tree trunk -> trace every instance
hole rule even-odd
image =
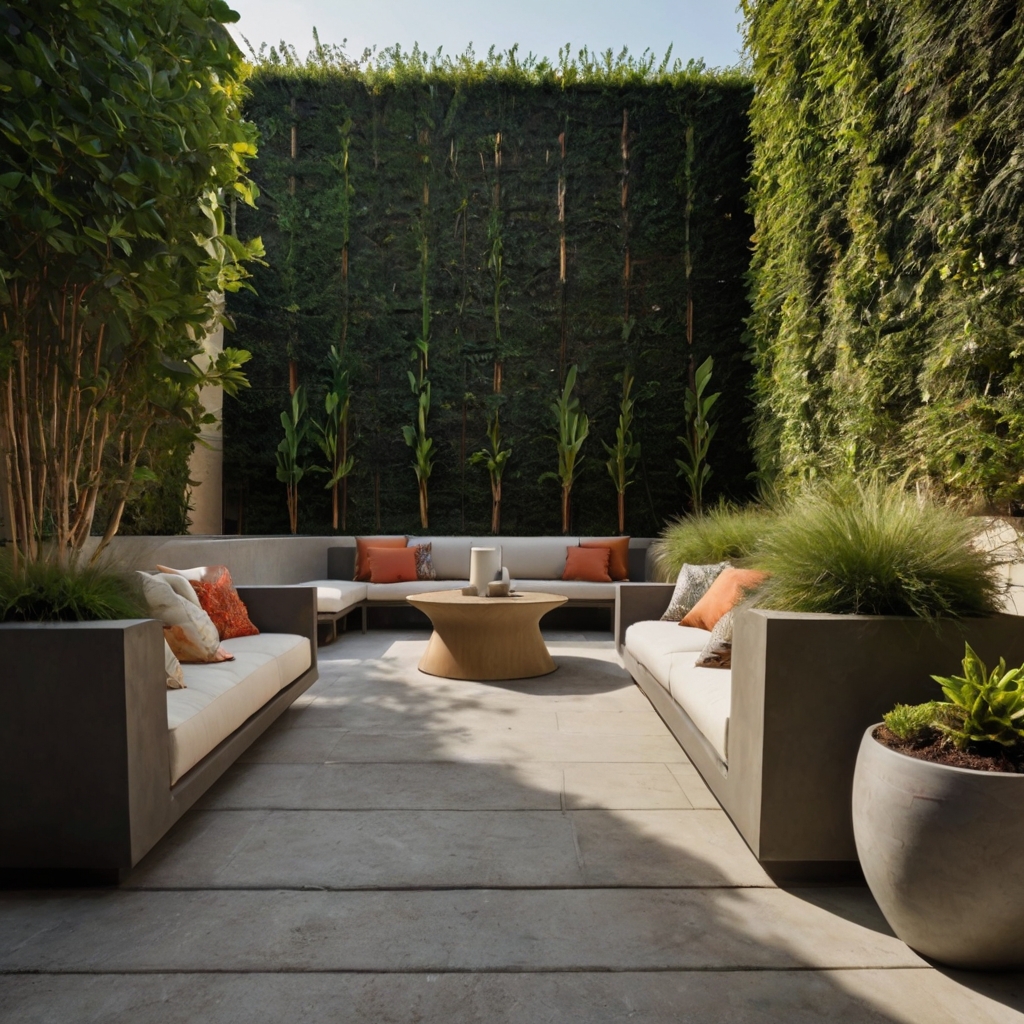
[[[618,492],[617,498],[618,510],[618,529],[619,535],[624,535],[625,531],[625,490]]]
[[[421,527],[425,530],[429,528],[428,505],[428,493],[426,480],[419,480],[419,500]]]
[[[339,485],[336,481],[332,488],[332,529],[337,533],[339,526]]]
[[[561,510],[562,514],[562,530],[563,534],[568,534],[570,530],[570,511],[571,505],[570,501],[572,484],[562,486]]]
[[[289,518],[290,530],[293,535],[297,534],[297,510],[298,502],[297,485],[293,484],[287,484],[287,498]]]
[[[492,480],[492,510],[491,531],[493,535],[498,535],[500,531],[501,505],[501,479]]]

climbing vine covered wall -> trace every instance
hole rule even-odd
[[[254,353],[247,368],[253,388],[225,407],[226,527],[253,534],[288,529],[285,488],[275,477],[275,450],[291,387],[303,386],[313,415],[322,414],[329,350],[337,347],[351,386],[349,450],[355,461],[345,489],[345,531],[420,532],[423,497],[413,465],[428,466],[429,530],[436,533],[487,532],[493,518],[488,469],[470,461],[498,416],[502,446],[510,449],[502,481],[501,531],[520,535],[560,530],[560,483],[542,476],[558,467],[552,406],[572,365],[579,366],[575,393],[590,422],[580,474],[572,492],[572,531],[600,535],[617,529],[617,497],[602,443],[614,443],[624,370],[634,373],[632,433],[641,450],[626,501],[626,531],[649,535],[687,507],[675,460],[682,455],[683,398],[693,367],[712,355],[719,427],[712,446],[710,496],[749,493],[750,368],[744,338],[751,221],[746,211],[750,83],[741,75],[637,61],[519,65],[513,55],[481,61],[435,59],[392,53],[369,68],[331,59],[265,62],[253,72],[248,113],[262,134],[254,175],[261,191],[256,212],[237,207],[237,232],[264,238],[267,264],[254,273],[255,293],[231,297],[232,344]],[[331,500],[324,475],[307,473],[300,484],[299,532],[330,532]],[[317,447],[308,440],[307,462],[317,462]]]
[[[876,471],[926,482],[933,491],[1002,510],[1024,498],[1024,156],[1024,13],[1009,0],[858,0],[840,5],[807,0],[746,0],[756,91],[750,115],[755,153],[752,202],[756,223],[752,331],[756,347],[759,428],[756,447],[761,471],[783,484],[824,473]]]

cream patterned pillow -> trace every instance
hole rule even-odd
[[[187,663],[205,663],[232,660],[233,656],[221,648],[219,634],[215,625],[204,610],[178,594],[166,580],[140,571],[144,598],[151,615],[163,623],[165,640],[178,660]]]
[[[165,663],[166,685],[167,689],[179,689],[186,688],[182,667],[178,659],[165,639]]]
[[[661,617],[662,621],[680,621],[697,603],[704,595],[721,572],[730,566],[729,561],[712,565],[696,565],[684,564],[680,570],[672,596],[667,609]]]

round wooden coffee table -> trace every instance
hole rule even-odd
[[[434,630],[419,666],[420,671],[440,677],[486,681],[535,677],[553,672],[557,667],[547,650],[538,624],[543,615],[566,602],[565,596],[539,593],[521,593],[503,598],[468,597],[455,590],[407,596],[406,600],[430,617]]]

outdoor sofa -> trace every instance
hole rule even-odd
[[[672,584],[633,583],[620,586],[616,617],[616,643],[624,665],[657,710],[759,861],[778,881],[856,878],[859,872],[851,818],[852,781],[858,746],[865,730],[898,702],[916,703],[935,698],[939,690],[930,675],[958,672],[966,639],[990,665],[1003,655],[1011,665],[1024,663],[1024,629],[1017,614],[935,622],[899,617],[805,614],[744,607],[735,611],[731,669],[696,667],[696,659],[711,633],[660,620],[673,592]]]
[[[0,869],[7,873],[74,871],[109,880],[121,879],[276,718],[317,679],[315,592],[307,587],[241,586],[237,590],[260,634],[222,641],[235,660],[216,664],[182,665],[186,689],[167,689],[162,624],[154,619],[102,622],[0,624],[0,660],[5,713],[0,718],[0,776],[6,782],[0,794]]]
[[[320,620],[335,623],[357,609],[361,610],[363,632],[367,626],[367,611],[372,608],[407,607],[406,597],[427,592],[463,588],[469,585],[470,554],[472,547],[501,547],[503,565],[509,570],[514,590],[557,594],[568,598],[567,606],[602,608],[614,613],[618,582],[590,582],[562,579],[568,549],[589,539],[578,537],[488,537],[450,536],[410,537],[406,538],[408,546],[430,543],[437,579],[398,583],[378,583],[355,581],[356,549],[354,540],[327,548],[327,578],[308,580],[296,585],[316,587]],[[629,573],[632,580],[645,580],[648,539],[632,539],[629,551]]]

